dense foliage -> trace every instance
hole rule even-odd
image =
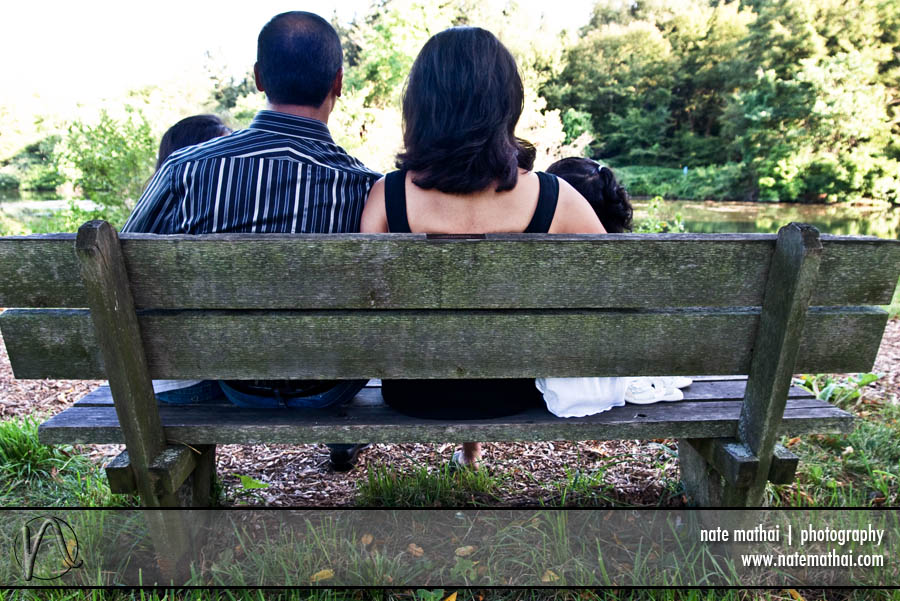
[[[562,156],[587,154],[617,168],[632,194],[676,198],[741,199],[772,201],[837,201],[871,198],[900,204],[900,2],[892,0],[597,0],[590,21],[577,32],[554,33],[534,11],[521,10],[513,1],[491,5],[473,0],[376,0],[367,13],[348,23],[335,23],[345,47],[345,90],[329,125],[338,142],[376,170],[390,170],[401,142],[400,100],[406,75],[418,50],[431,35],[452,25],[478,25],[495,32],[516,56],[527,92],[518,134],[537,145],[539,169]],[[210,59],[209,78],[184,89],[144,88],[94,114],[65,115],[24,123],[10,107],[0,106],[5,131],[0,141],[0,188],[51,189],[68,180],[84,195],[105,204],[129,205],[149,176],[159,135],[180,117],[203,112],[218,112],[236,128],[244,127],[264,102],[249,73],[238,77]]]
[[[900,4],[894,0],[749,0],[722,2],[714,0],[646,0],[630,3],[608,0],[597,3],[591,22],[581,32],[578,41],[565,51],[564,65],[541,89],[550,106],[580,117],[564,121],[569,138],[589,130],[596,139],[591,149],[597,157],[616,165],[674,168],[670,171],[630,168],[640,193],[657,193],[672,197],[829,201],[867,197],[900,202]]]
[[[152,175],[158,143],[152,133],[150,124],[140,111],[127,106],[124,119],[116,119],[103,110],[97,124],[86,124],[77,120],[69,129],[66,157],[79,173],[74,182],[90,198],[101,205],[120,206],[137,199]]]

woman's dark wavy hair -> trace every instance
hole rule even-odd
[[[492,33],[478,27],[454,27],[434,35],[421,50],[410,71],[403,98],[404,151],[397,156],[397,168],[415,172],[414,184],[425,189],[434,189],[451,194],[468,194],[495,185],[498,192],[512,189],[517,182],[518,168],[532,170],[535,156],[534,146],[515,136],[515,128],[523,108],[524,91],[514,58]]]
[[[201,143],[233,132],[219,117],[209,114],[188,117],[179,121],[165,132],[160,143],[156,167],[157,171],[169,156],[175,151],[185,147]]]
[[[626,190],[617,180],[610,169],[586,158],[568,157],[555,162],[546,171],[565,180],[588,200],[607,232],[612,233],[621,233],[632,229],[633,208]]]

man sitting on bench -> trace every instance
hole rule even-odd
[[[174,152],[152,179],[122,231],[163,234],[260,233],[339,233],[359,231],[361,213],[370,187],[380,176],[334,143],[326,123],[342,91],[342,50],[339,36],[328,22],[312,13],[298,11],[278,14],[259,33],[257,61],[253,68],[257,87],[267,95],[267,109],[259,112],[246,130]],[[232,381],[221,383],[226,396],[237,405],[257,407],[321,407],[349,401],[365,384],[363,380],[326,382],[288,381]],[[339,471],[351,469],[362,445],[330,445],[332,466]]]

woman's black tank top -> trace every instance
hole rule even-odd
[[[411,233],[407,213],[407,205],[405,184],[406,178],[406,171],[394,171],[385,176],[385,205],[389,233]],[[537,206],[530,222],[524,233],[548,233],[558,203],[559,183],[556,176],[542,172],[535,172],[539,179],[539,194]]]
[[[542,395],[535,386],[534,379],[441,379],[419,380],[383,380],[382,391],[386,403],[397,411],[415,417],[434,419],[485,419],[512,415],[533,407],[544,407]],[[394,171],[385,177],[385,204],[389,233],[411,233],[408,221],[405,187],[406,171]],[[554,216],[558,200],[559,182],[555,176],[537,171],[540,186],[538,202],[532,219],[524,233],[547,233]]]

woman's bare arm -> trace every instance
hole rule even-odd
[[[361,217],[360,232],[365,233],[385,233],[389,231],[387,221],[385,205],[385,190],[384,186],[385,178],[381,177],[371,188]]]

